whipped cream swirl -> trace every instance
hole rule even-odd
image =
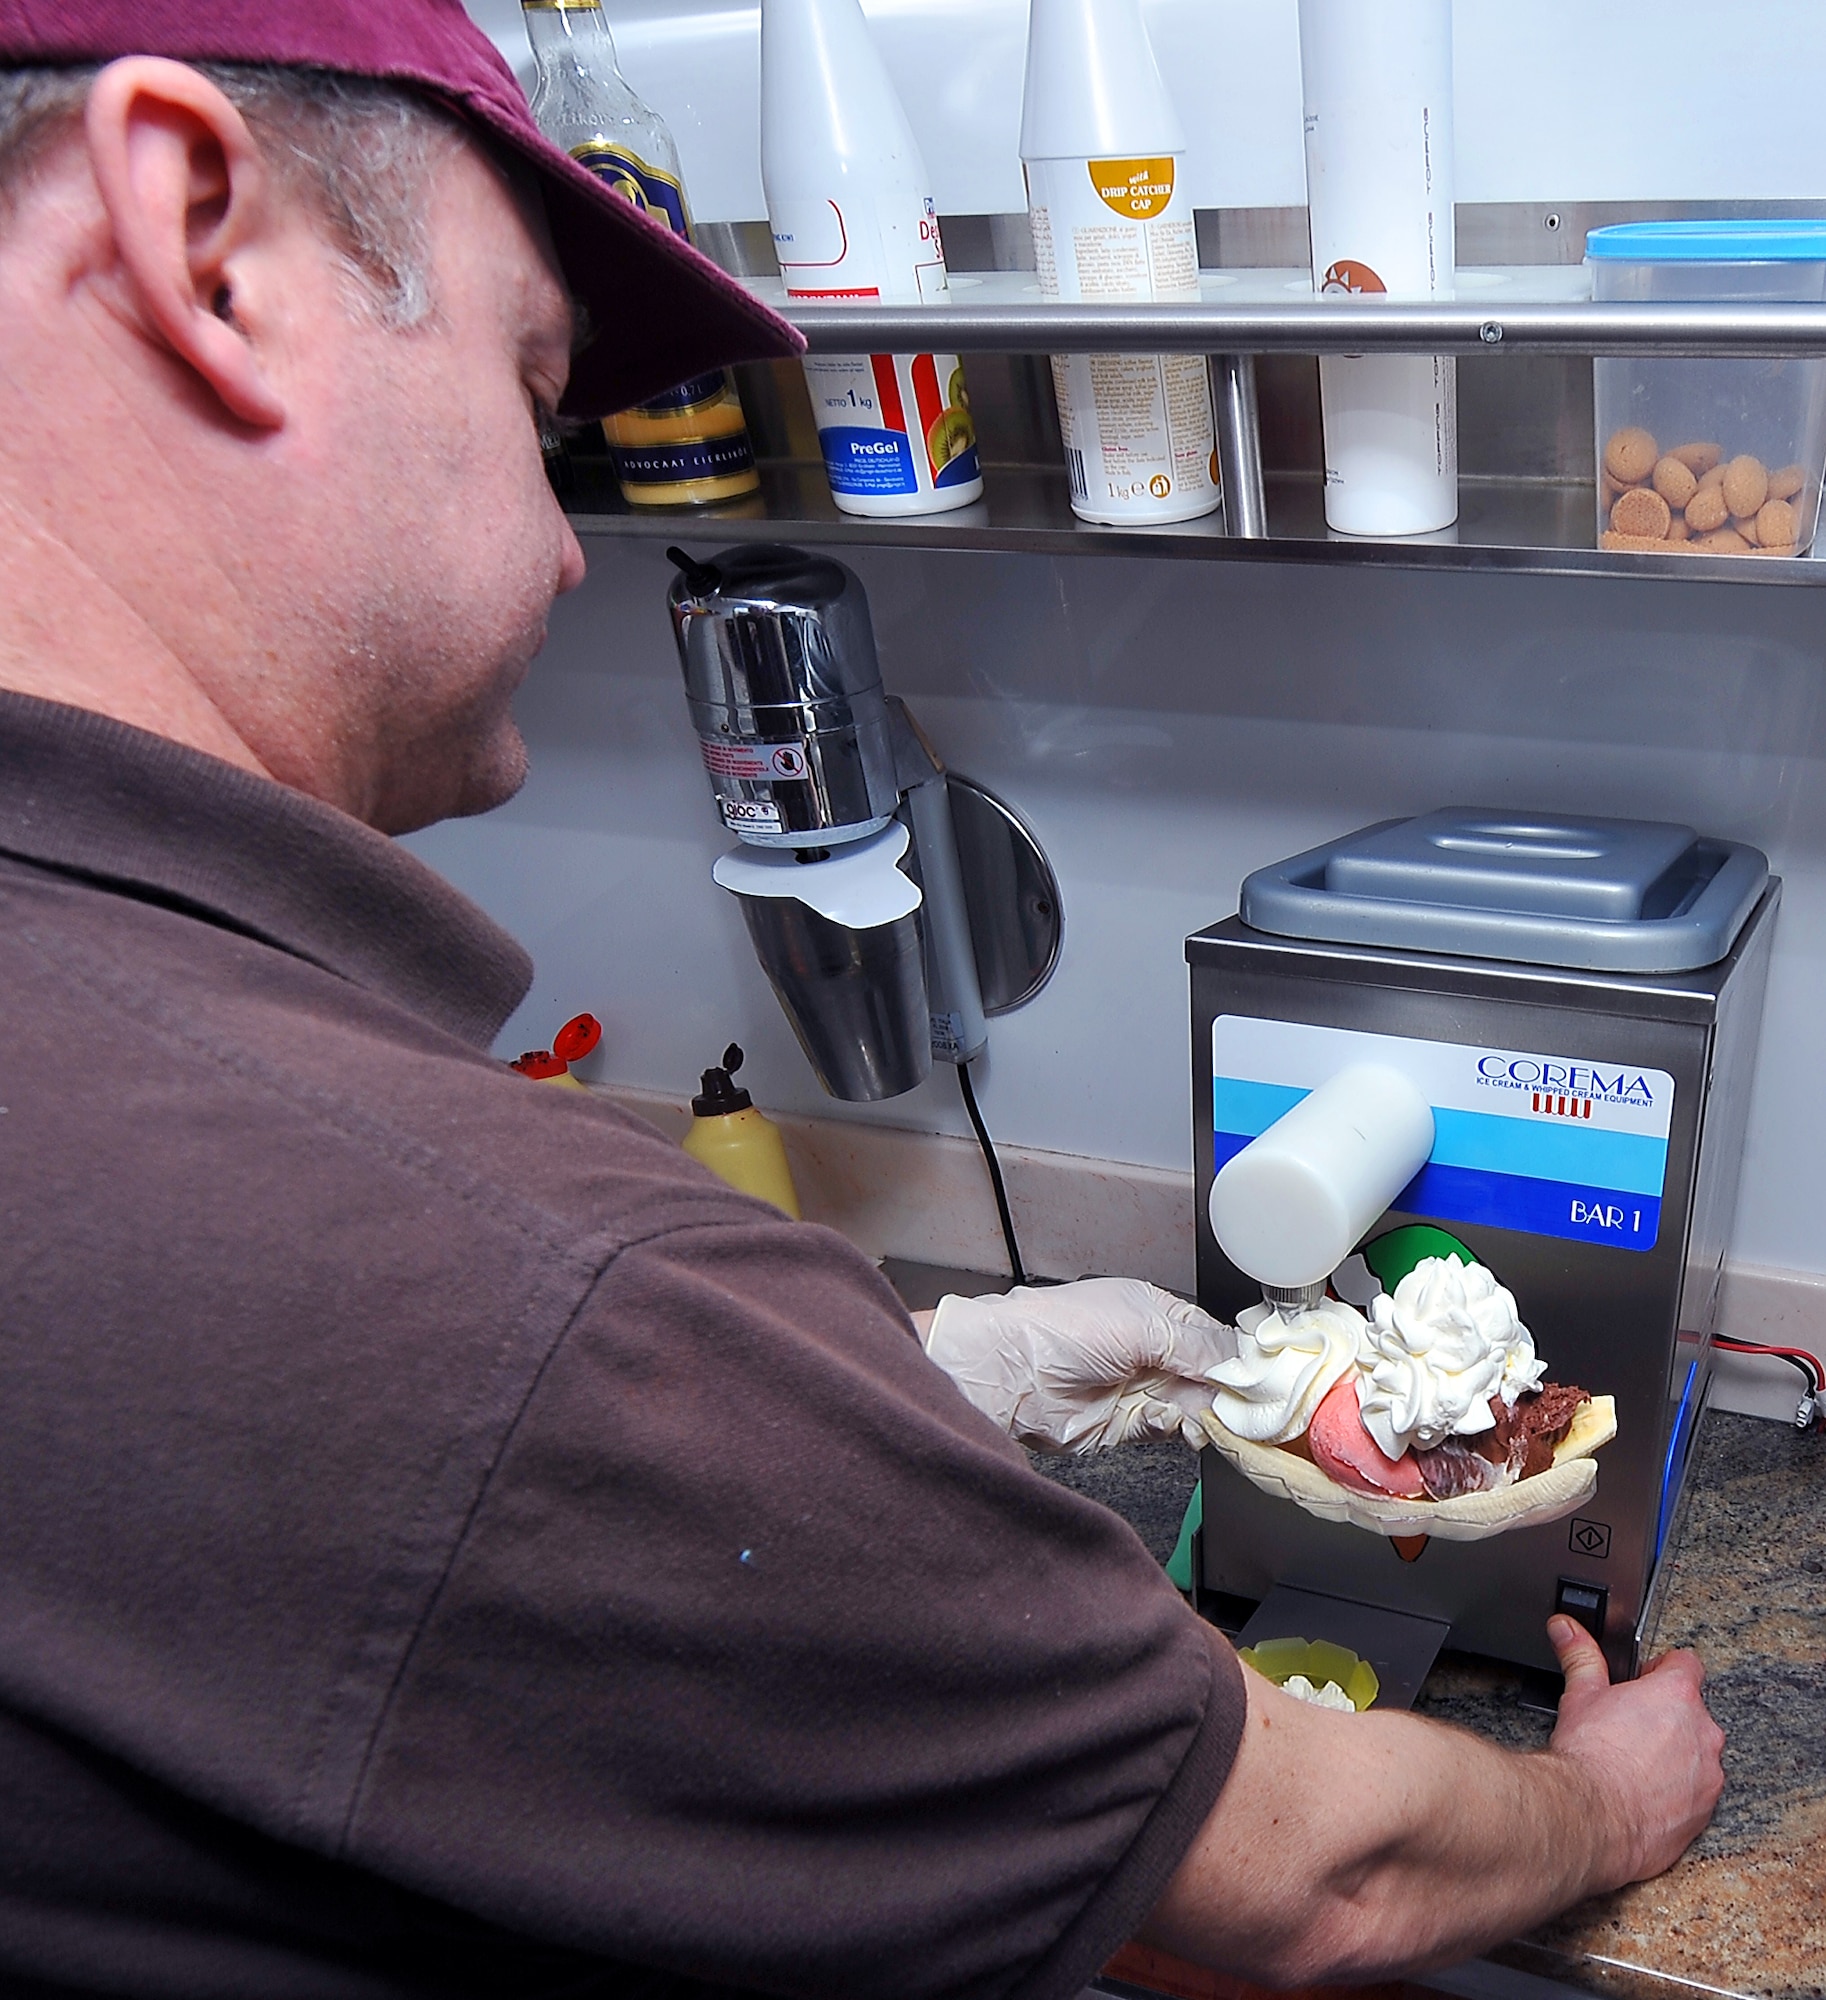
[[[1537,1387],[1545,1371],[1511,1295],[1484,1266],[1452,1256],[1422,1259],[1390,1294],[1375,1298],[1366,1335],[1365,1371],[1358,1384],[1362,1421],[1379,1448],[1396,1460],[1411,1448],[1433,1449],[1449,1435],[1472,1436],[1495,1427],[1490,1398],[1497,1396],[1512,1407],[1519,1396]]]
[[[1330,1298],[1290,1319],[1264,1304],[1238,1314],[1239,1346],[1237,1357],[1210,1370],[1215,1415],[1233,1434],[1256,1443],[1283,1444],[1304,1433],[1323,1396],[1359,1362],[1367,1329],[1363,1316],[1350,1306]]]

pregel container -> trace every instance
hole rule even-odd
[[[1639,552],[1784,555],[1804,554],[1815,536],[1826,447],[1826,359],[1598,358],[1594,360],[1598,542],[1605,549]],[[1586,258],[1598,302],[1826,302],[1826,222],[1773,220],[1626,223],[1590,232]]]

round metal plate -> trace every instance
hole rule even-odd
[[[1062,942],[1062,907],[1057,879],[1033,832],[1013,809],[987,789],[951,771],[946,781],[985,1014],[992,1017],[1021,1008],[1044,988],[1058,963]]]

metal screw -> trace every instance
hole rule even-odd
[[[1558,212],[1549,212],[1544,218],[1544,226],[1549,232],[1558,231],[1561,226],[1561,218]]]
[[[1479,330],[1480,341],[1486,345],[1494,346],[1501,343],[1504,337],[1503,329],[1499,323],[1491,321],[1483,324]]]

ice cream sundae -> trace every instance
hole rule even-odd
[[[1550,1382],[1513,1297],[1483,1265],[1456,1254],[1423,1257],[1363,1313],[1332,1297],[1290,1316],[1263,1306],[1239,1314],[1239,1354],[1214,1371],[1212,1439],[1250,1479],[1330,1519],[1348,1519],[1394,1537],[1433,1532],[1462,1540],[1571,1511],[1597,1483],[1590,1455],[1615,1432],[1614,1406],[1579,1387]]]

